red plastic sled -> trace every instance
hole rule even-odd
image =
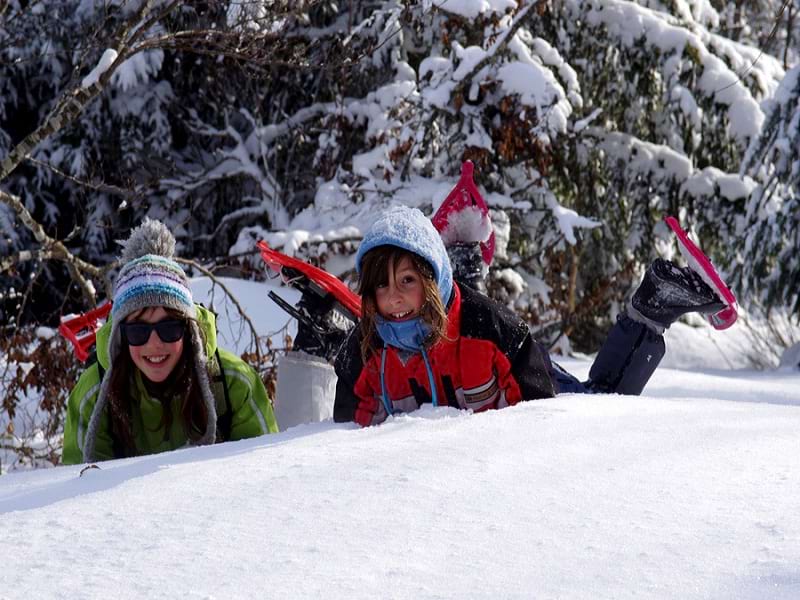
[[[720,277],[710,260],[690,239],[674,217],[668,216],[664,220],[677,236],[680,250],[689,267],[700,275],[703,280],[714,290],[727,307],[716,313],[707,316],[708,320],[715,329],[722,330],[729,328],[736,322],[738,315],[738,304],[734,295]]]
[[[286,283],[291,285],[294,274],[286,270],[294,270],[325,291],[332,294],[337,301],[357,320],[361,315],[361,298],[349,289],[343,282],[333,275],[304,261],[286,255],[271,248],[263,241],[258,241],[257,246],[265,263],[275,272],[281,275]]]
[[[442,204],[433,216],[431,220],[436,229],[441,233],[447,228],[449,219],[453,214],[461,211],[468,207],[477,207],[484,216],[488,217],[489,209],[473,180],[474,164],[470,161],[463,161],[460,179],[452,189]],[[490,265],[492,261],[495,249],[495,235],[493,229],[488,239],[480,242],[480,246],[484,263]]]
[[[91,348],[95,345],[96,333],[105,321],[112,307],[111,301],[102,304],[86,313],[69,317],[63,317],[58,329],[61,334],[72,343],[76,357],[83,363],[88,359]]]

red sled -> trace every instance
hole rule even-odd
[[[727,329],[735,323],[738,317],[738,306],[736,298],[719,275],[708,257],[690,239],[674,217],[668,216],[664,218],[667,224],[677,236],[679,244],[679,249],[689,267],[699,275],[717,294],[727,307],[718,312],[707,316],[710,323],[717,330]]]
[[[441,235],[446,246],[461,242],[480,242],[481,253],[484,262],[487,266],[491,264],[495,249],[495,235],[491,225],[488,207],[473,180],[474,164],[469,160],[462,162],[461,177],[431,219],[432,223]]]
[[[294,280],[305,277],[310,283],[319,287],[322,292],[330,293],[345,310],[350,313],[351,320],[358,321],[361,315],[361,298],[348,288],[346,284],[333,275],[306,262],[279,252],[271,248],[263,241],[258,241],[257,245],[264,261],[275,273],[279,274],[288,285],[292,285]]]
[[[86,313],[69,317],[63,317],[58,329],[65,338],[72,343],[76,357],[83,363],[87,360],[95,343],[97,330],[103,325],[112,307],[112,303],[108,301],[91,310]]]

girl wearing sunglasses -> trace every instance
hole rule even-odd
[[[146,219],[131,233],[121,258],[122,267],[115,283],[111,317],[97,333],[97,360],[82,375],[69,397],[64,436],[63,464],[71,464],[169,451],[180,447],[247,438],[278,431],[278,427],[264,385],[254,370],[232,353],[217,347],[214,314],[193,302],[186,274],[173,258],[175,239],[161,222]]]

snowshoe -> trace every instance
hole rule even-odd
[[[677,236],[680,251],[687,263],[689,268],[697,274],[716,294],[723,304],[720,309],[709,313],[707,317],[712,326],[716,329],[721,330],[727,329],[736,322],[738,315],[738,304],[734,295],[724,282],[707,256],[693,243],[674,217],[667,216],[664,220]]]
[[[62,317],[58,330],[73,346],[75,355],[81,362],[85,362],[94,350],[97,330],[103,325],[112,307],[111,301],[102,304],[86,313]]]
[[[269,297],[298,321],[298,331],[292,348],[332,361],[351,327],[358,322],[361,312],[360,297],[349,289],[341,280],[321,269],[305,262],[274,250],[262,241],[257,244],[263,259],[273,272],[281,276],[284,282],[301,292],[301,297],[296,306],[290,304],[273,291],[268,292]]]
[[[474,167],[472,161],[463,161],[460,178],[431,219],[432,223],[439,232],[447,248],[461,244],[479,244],[480,256],[487,267],[492,263],[495,247],[495,237],[490,218],[488,207],[473,180]],[[458,270],[455,264],[454,270]]]

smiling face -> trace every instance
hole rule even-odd
[[[419,315],[421,309],[425,302],[425,293],[422,276],[408,256],[404,256],[393,265],[390,260],[388,266],[387,280],[376,286],[375,297],[378,312],[383,318],[393,321],[401,321],[413,318]]]
[[[154,383],[161,383],[170,375],[182,356],[184,341],[183,337],[174,342],[168,343],[161,340],[157,332],[153,330],[150,334],[148,341],[143,345],[139,346],[128,345],[129,350],[132,361],[147,379]],[[127,322],[152,323],[174,318],[161,306],[147,308],[130,315],[124,320]]]

